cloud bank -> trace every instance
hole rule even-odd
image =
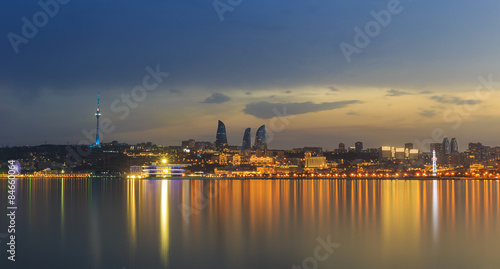
[[[356,100],[349,100],[347,101],[331,102],[327,102],[316,104],[311,102],[293,103],[270,103],[265,101],[247,104],[243,112],[247,114],[252,115],[258,118],[265,119],[269,119],[274,117],[304,114],[314,112],[338,109],[346,107],[353,104],[359,104],[363,102]]]

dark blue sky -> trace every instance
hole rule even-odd
[[[368,146],[393,145],[432,138],[432,131],[442,127],[446,136],[457,137],[463,150],[465,143],[478,140],[498,146],[498,116],[498,93],[494,92],[460,113],[465,99],[473,101],[480,76],[500,79],[498,52],[500,38],[498,34],[500,3],[496,1],[395,1],[329,1],[323,0],[245,1],[224,13],[222,22],[212,1],[70,1],[66,4],[58,4],[58,9],[38,30],[37,34],[18,46],[17,54],[9,39],[9,32],[22,37],[23,17],[32,22],[43,8],[35,1],[19,1],[7,0],[0,19],[0,28],[4,36],[0,44],[0,122],[4,128],[0,136],[1,143],[10,145],[78,142],[86,139],[82,131],[95,129],[96,94],[100,91],[103,116],[112,122],[114,130],[102,136],[104,141],[117,140],[132,143],[144,141],[175,145],[188,138],[214,141],[218,118],[226,123],[230,144],[241,144],[244,128],[266,124],[272,133],[271,147],[286,148],[305,146],[322,146],[330,149],[342,141],[349,145],[360,139]],[[374,20],[372,13],[387,10],[390,4],[398,6],[400,13],[391,15],[390,22],[372,37],[369,44],[350,56],[351,62],[347,62],[339,45],[344,43],[355,46],[355,27],[365,30],[367,23]],[[148,73],[147,65],[170,74],[125,116],[115,108],[123,105],[122,95],[130,95]],[[293,116],[284,120],[276,119],[276,112],[288,109]]]

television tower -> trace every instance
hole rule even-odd
[[[97,106],[97,110],[95,114],[95,115],[97,119],[97,125],[95,147],[100,147],[99,130],[99,119],[101,115],[100,111],[99,102],[99,94],[98,92]]]
[[[437,161],[436,152],[437,151],[433,150],[432,165],[433,163],[433,176],[436,177],[437,175]]]

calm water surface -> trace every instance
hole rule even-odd
[[[0,268],[104,268],[108,269],[151,268],[274,268],[334,268],[500,268],[500,185],[498,181],[456,180],[199,180],[58,179],[22,179],[17,181],[16,263],[7,262],[6,240],[2,237]],[[1,179],[0,235],[7,233],[7,179]]]

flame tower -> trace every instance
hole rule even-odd
[[[95,147],[100,147],[99,129],[99,119],[101,115],[100,111],[99,102],[99,94],[98,92],[97,106],[97,110],[95,114],[96,118],[97,118],[97,122],[96,135]]]

